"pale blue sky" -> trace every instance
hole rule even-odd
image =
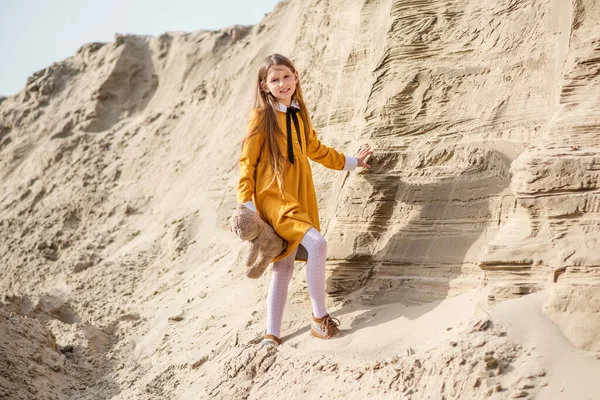
[[[80,46],[89,42],[112,42],[116,33],[130,33],[156,36],[169,31],[193,31],[201,29],[217,29],[235,24],[250,25],[260,22],[264,15],[272,10],[280,0],[97,0],[0,0],[0,96],[12,95],[21,90],[32,73],[73,55]]]

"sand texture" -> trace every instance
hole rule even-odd
[[[154,37],[117,34],[113,43],[86,43],[73,56],[34,74],[20,93],[0,101],[0,399],[18,399],[600,399],[600,2],[593,0],[490,1],[426,0],[283,1],[256,26],[236,26],[216,31],[173,32]],[[264,331],[269,271],[256,281],[245,277],[244,246],[227,227],[235,208],[240,147],[252,101],[255,77],[263,57],[277,51],[295,61],[314,125],[323,143],[353,155],[364,142],[373,146],[372,169],[341,173],[313,165],[323,233],[328,242],[327,280],[328,306],[346,334],[333,341],[320,341],[309,336],[310,304],[303,263],[296,264],[283,323],[283,344],[277,351],[258,345]]]

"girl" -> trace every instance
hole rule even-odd
[[[325,304],[325,282],[326,242],[321,234],[317,204],[309,159],[335,170],[354,170],[357,166],[369,168],[365,161],[372,151],[369,147],[362,148],[356,157],[345,156],[321,143],[312,127],[300,86],[298,73],[289,59],[279,54],[274,54],[267,57],[259,71],[257,80],[255,106],[251,115],[239,162],[240,176],[237,193],[238,201],[262,216],[287,243],[287,248],[273,260],[273,271],[267,299],[267,329],[262,344],[277,347],[280,343],[280,328],[290,280],[293,272],[295,259],[307,261],[306,276],[312,307],[311,335],[328,340],[339,333],[339,321],[329,316]],[[305,249],[308,257],[303,255]]]

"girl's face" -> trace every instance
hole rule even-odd
[[[292,72],[289,67],[282,65],[274,65],[270,67],[265,81],[260,83],[262,90],[273,95],[279,102],[289,107],[291,103],[292,96],[296,89],[296,85],[298,81],[298,77],[297,73]]]

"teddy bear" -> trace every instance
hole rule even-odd
[[[261,218],[259,214],[243,205],[239,204],[230,221],[231,230],[242,240],[247,242],[247,248],[244,258],[244,262],[246,266],[246,277],[253,279],[257,279],[264,273],[269,263],[287,247],[287,242],[278,235],[270,225]]]

